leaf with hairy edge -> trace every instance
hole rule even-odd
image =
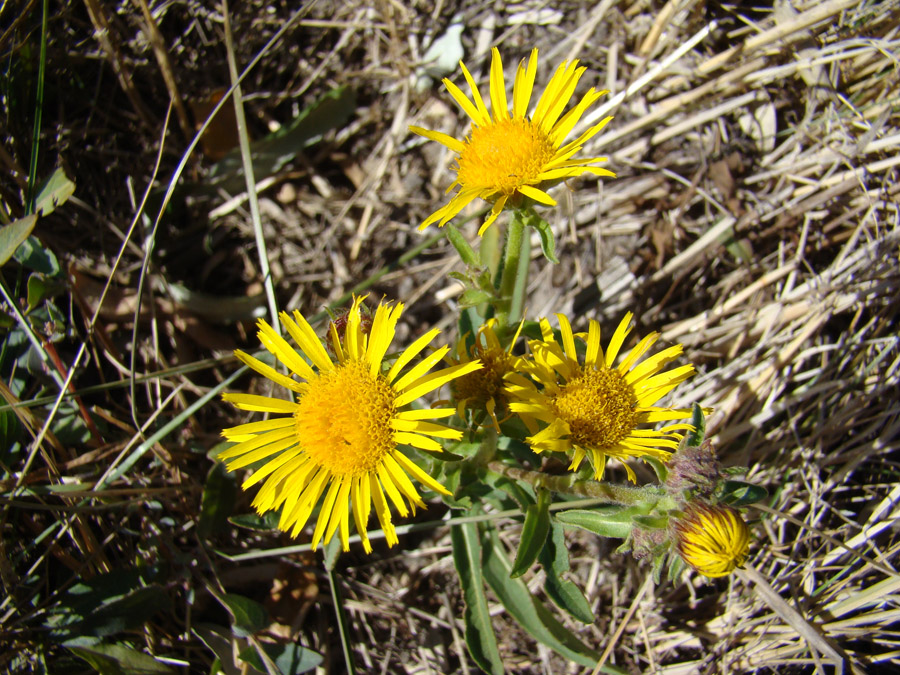
[[[589,624],[594,622],[595,618],[586,599],[578,586],[571,581],[563,578],[562,575],[570,570],[568,553],[564,537],[564,528],[558,523],[551,520],[549,536],[538,558],[545,571],[546,576],[544,590],[554,603],[582,623]]]
[[[545,489],[538,489],[537,503],[530,505],[527,509],[519,545],[511,574],[512,579],[519,577],[527,571],[535,561],[539,553],[544,547],[550,527],[550,517],[549,513],[550,493]]]
[[[617,506],[600,506],[590,510],[569,510],[558,513],[556,517],[559,522],[568,527],[576,527],[605,537],[626,538],[632,530],[634,516],[646,515],[652,507],[648,505],[627,507]]]
[[[483,586],[484,580],[482,574],[482,549],[477,526],[474,522],[451,526],[451,537],[454,561],[464,594],[466,608],[464,614],[466,644],[473,659],[481,669],[493,675],[502,675],[504,668],[494,633]]]
[[[512,565],[506,554],[495,530],[489,530],[484,533],[482,541],[483,551],[482,555],[484,578],[512,617],[534,638],[566,658],[586,667],[594,667],[599,657],[599,653],[584,644],[565,628],[547,608],[533,597],[526,584],[520,579],[510,579]],[[600,672],[620,674],[624,671],[610,667],[604,667]]]

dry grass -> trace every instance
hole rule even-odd
[[[447,155],[407,133],[409,123],[463,134],[465,121],[438,85],[417,91],[415,65],[457,11],[465,25],[465,61],[478,81],[485,81],[489,46],[500,45],[508,67],[538,45],[545,82],[552,62],[576,56],[592,69],[586,79],[612,90],[597,114],[616,118],[584,154],[608,154],[617,180],[575,182],[557,190],[561,207],[547,214],[557,233],[559,266],[534,256],[528,309],[532,317],[559,311],[611,325],[630,309],[642,327],[681,344],[701,373],[679,403],[697,400],[716,409],[711,425],[724,464],[744,466],[772,497],[754,516],[750,569],[728,580],[644,586],[649,567],[613,552],[615,545],[585,537],[572,538],[573,577],[587,592],[598,621],[573,628],[613,664],[635,673],[833,672],[836,654],[847,672],[888,673],[900,668],[900,490],[897,486],[900,425],[898,142],[900,138],[900,7],[895,0],[762,3],[752,9],[687,0],[662,3],[527,2],[505,8],[477,3],[318,3],[294,19],[285,7],[250,3],[233,9],[237,70],[261,57],[241,83],[251,135],[259,138],[338,85],[356,92],[349,120],[260,180],[258,217],[279,305],[314,312],[392,263],[371,288],[408,304],[403,338],[433,324],[451,329],[459,287],[446,276],[460,264],[444,239],[402,263],[399,256],[431,235],[414,230],[448,184]],[[101,430],[66,436],[52,404],[60,390],[37,369],[21,400],[41,403],[15,409],[24,430],[21,450],[3,467],[0,635],[9,665],[57,670],[67,657],[41,627],[74,582],[139,563],[154,567],[168,606],[130,640],[206,673],[212,656],[192,631],[200,622],[225,622],[212,597],[226,590],[265,602],[274,620],[270,631],[324,652],[329,673],[344,670],[326,579],[316,558],[270,551],[291,541],[230,526],[207,542],[195,534],[200,500],[219,430],[237,419],[223,404],[193,405],[236,369],[229,350],[250,345],[246,309],[266,305],[244,183],[210,187],[208,172],[219,147],[237,143],[227,122],[190,155],[150,257],[146,240],[159,210],[159,194],[134,216],[147,185],[165,191],[212,93],[230,83],[221,13],[200,3],[64,3],[50,18],[39,177],[62,165],[77,186],[74,198],[39,224],[36,233],[68,269],[66,290],[54,300],[68,321],[66,334],[51,344]],[[339,566],[358,670],[383,673],[476,672],[461,641],[462,604],[445,527],[406,535],[398,549],[346,555]],[[40,31],[40,3],[25,10],[3,6],[3,61],[31,64],[7,77],[2,200],[18,218],[28,174],[34,106],[32,74]],[[497,628],[509,673],[588,672],[533,644],[497,606]],[[5,266],[7,288],[16,284],[15,268]],[[235,513],[247,513],[247,497],[238,496]],[[283,38],[263,52],[264,44],[281,29]],[[539,570],[528,581],[540,593]]]

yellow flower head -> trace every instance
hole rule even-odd
[[[529,342],[533,359],[524,369],[530,374],[531,380],[515,372],[508,377],[507,390],[513,400],[509,408],[521,417],[532,434],[527,440],[534,451],[572,452],[570,470],[577,470],[585,456],[589,456],[597,480],[601,480],[609,457],[623,461],[630,457],[653,457],[665,462],[683,437],[682,431],[694,428],[689,424],[671,424],[658,429],[638,427],[657,422],[689,418],[692,410],[655,407],[656,402],[696,372],[691,364],[663,372],[664,366],[683,352],[682,345],[672,346],[638,363],[660,336],[655,332],[642,339],[616,367],[614,363],[631,328],[632,313],[628,313],[615,331],[605,353],[600,344],[600,326],[596,321],[590,320],[588,333],[574,334],[566,316],[557,313],[562,343],[558,343],[547,320],[541,319],[542,339]],[[575,342],[576,337],[586,341],[584,363],[580,365]],[[624,463],[629,480],[636,481],[633,470]],[[539,430],[538,421],[547,425]]]
[[[492,115],[488,110],[471,74],[461,61],[460,66],[472,92],[472,100],[447,78],[443,81],[450,94],[472,121],[471,134],[462,141],[443,133],[414,126],[409,127],[412,132],[443,144],[458,155],[457,177],[448,190],[459,189],[449,203],[433,213],[420,225],[420,230],[437,221],[442,227],[477,197],[493,203],[492,211],[479,230],[479,236],[493,223],[507,204],[516,208],[524,197],[553,207],[557,202],[543,190],[561,180],[587,173],[602,176],[616,176],[610,171],[590,164],[606,161],[605,157],[574,158],[585,142],[601,130],[612,118],[607,117],[568,143],[563,143],[587,109],[607,91],[588,90],[577,104],[563,115],[586,68],[577,66],[578,61],[564,62],[557,69],[529,117],[528,113],[537,67],[538,49],[532,50],[527,67],[520,63],[514,80],[512,110],[508,107],[506,85],[499,51],[493,47],[490,74],[490,96]]]
[[[686,564],[707,577],[720,577],[728,575],[736,568],[742,567],[748,554],[750,537],[749,528],[738,512],[729,506],[721,505],[712,506],[700,503],[693,503],[687,507],[685,517],[673,521],[676,549]]]
[[[447,495],[448,491],[397,449],[400,443],[436,452],[442,448],[435,438],[458,439],[461,433],[429,420],[452,416],[454,409],[404,409],[412,402],[448,382],[482,367],[479,362],[470,362],[428,373],[450,349],[443,346],[407,370],[407,366],[438,334],[437,328],[425,333],[398,356],[388,370],[382,365],[404,306],[380,304],[366,331],[360,307],[365,298],[355,297],[341,337],[332,321],[328,340],[335,353],[334,361],[304,317],[297,311],[280,314],[281,323],[305,358],[262,319],[258,322],[260,342],[298,379],[277,372],[274,368],[239,350],[234,353],[241,361],[260,374],[296,393],[297,401],[247,394],[225,394],[223,398],[244,410],[274,413],[272,418],[223,430],[223,437],[237,444],[220,454],[230,471],[266,460],[243,484],[243,488],[265,481],[253,503],[259,514],[281,508],[279,528],[296,537],[306,524],[321,496],[325,493],[312,541],[313,549],[323,537],[326,544],[338,529],[344,550],[348,550],[350,509],[366,552],[372,551],[366,528],[372,504],[390,546],[399,541],[391,521],[388,499],[402,516],[409,515],[405,500],[412,508],[425,506],[408,476],[412,476],[428,488]]]
[[[480,327],[471,349],[466,350],[466,335],[459,339],[457,346],[458,363],[465,363],[475,360],[482,362],[483,368],[455,379],[451,384],[452,397],[457,404],[457,413],[461,419],[465,419],[465,409],[482,410],[487,412],[497,433],[501,433],[499,425],[509,414],[509,401],[504,389],[504,377],[515,370],[520,359],[510,354],[525,322],[520,323],[508,349],[503,348],[494,330],[497,323],[496,319],[490,319]],[[504,419],[498,419],[498,412]]]

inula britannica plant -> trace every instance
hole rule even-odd
[[[401,301],[359,295],[331,321],[315,327],[298,310],[279,316],[287,339],[261,319],[258,336],[269,360],[238,351],[237,358],[281,391],[272,395],[229,393],[224,398],[246,412],[267,414],[222,432],[231,445],[219,455],[230,471],[241,471],[258,513],[277,513],[277,527],[313,549],[337,535],[343,551],[384,552],[369,530],[376,523],[388,547],[406,544],[394,523],[440,499],[449,507],[453,556],[468,601],[466,638],[477,664],[496,673],[490,623],[476,621],[485,578],[502,600],[541,604],[518,578],[538,563],[546,574],[545,594],[578,621],[590,622],[594,615],[579,588],[569,579],[565,532],[574,529],[623,540],[619,550],[647,560],[658,582],[665,569],[674,580],[689,568],[709,578],[724,577],[746,563],[752,538],[741,510],[764,493],[720,468],[705,432],[705,408],[689,394],[695,370],[680,345],[661,342],[659,333],[640,331],[631,311],[614,324],[603,324],[595,307],[578,316],[530,317],[526,313],[531,234],[536,234],[547,260],[555,261],[553,230],[534,207],[554,205],[553,187],[565,180],[614,178],[603,157],[584,154],[585,145],[611,120],[610,116],[580,131],[578,124],[605,93],[592,87],[577,95],[580,83],[595,76],[577,61],[560,63],[532,107],[532,95],[540,74],[537,49],[518,64],[510,93],[498,49],[491,50],[488,109],[470,70],[459,64],[471,95],[447,79],[444,86],[472,124],[464,138],[412,125],[411,132],[444,145],[457,155],[448,203],[438,206],[420,225],[439,224],[462,259],[462,270],[453,276],[464,285],[453,337],[435,349],[438,331],[415,327],[402,343],[396,338],[404,307]],[[561,641],[562,624],[545,610],[530,609],[545,628],[536,637],[577,663],[595,665],[597,655],[575,637]],[[521,512],[515,557],[508,557],[496,532],[510,523],[491,514]],[[481,225],[468,234],[452,224],[477,199],[491,206]],[[503,237],[479,237],[495,227]],[[688,405],[671,405],[675,396]]]

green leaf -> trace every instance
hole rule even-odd
[[[292,161],[307,147],[320,140],[325,133],[343,126],[357,111],[355,92],[347,87],[339,87],[330,91],[306,108],[288,125],[274,133],[252,143],[250,148],[254,173],[257,181],[276,174],[287,164]],[[237,194],[247,189],[243,172],[243,163],[239,149],[234,149],[212,167],[209,173],[209,183],[203,186],[196,186],[197,191],[217,193],[222,190],[231,194]]]
[[[493,295],[484,291],[476,289],[467,289],[459,296],[459,305],[464,308],[473,307],[485,302],[490,301],[493,297]]]
[[[262,649],[268,658],[277,668],[280,675],[297,675],[317,668],[323,661],[323,655],[310,649],[294,644],[273,644],[256,642],[254,646],[248,647],[241,651],[239,655],[240,659],[262,673],[268,672],[264,662],[258,651]]]
[[[654,457],[644,455],[640,458],[651,466],[656,474],[658,480],[661,484],[665,482],[668,476],[668,469],[664,463]]]
[[[634,523],[645,529],[666,529],[668,525],[668,516],[648,515],[635,515],[632,519]]]
[[[477,254],[466,239],[454,225],[448,223],[444,228],[448,240],[459,254],[465,265],[472,267],[480,267],[480,261]]]
[[[473,659],[481,669],[493,675],[503,675],[504,667],[499,651],[484,591],[482,571],[482,551],[477,526],[474,522],[451,526],[451,538],[454,562],[459,577],[465,600],[466,608],[464,613],[465,635],[466,644]]]
[[[534,638],[566,658],[587,667],[593,667],[599,658],[599,653],[585,645],[563,626],[545,606],[536,600],[522,579],[511,579],[512,564],[506,555],[495,529],[485,531],[482,542],[483,548],[482,556],[484,578],[512,617]]]
[[[255,513],[239,514],[228,518],[228,522],[238,527],[262,532],[277,530],[280,517],[279,511],[270,511],[261,516]]]
[[[692,417],[691,424],[695,427],[694,431],[688,433],[686,437],[688,445],[692,447],[699,447],[704,440],[705,432],[705,418],[702,409],[698,404],[694,403],[692,410]]]
[[[39,240],[35,236],[31,235],[26,238],[24,242],[15,251],[14,258],[25,267],[49,276],[55,276],[59,274],[60,270],[59,262],[54,254],[49,249],[45,249]]]
[[[152,570],[144,568],[137,570],[118,570],[97,576],[88,581],[73,585],[61,599],[56,614],[49,617],[46,625],[50,629],[52,638],[64,644],[74,641],[80,642],[84,637],[102,637],[125,631],[138,629],[156,613],[170,609],[171,601],[163,587],[154,583],[147,584],[147,579],[153,574]]]
[[[552,263],[556,264],[560,263],[555,253],[555,242],[553,233],[551,227],[547,221],[534,214],[533,217],[527,219],[526,224],[535,228],[539,234],[540,238],[542,251],[545,258]]]
[[[545,591],[554,603],[573,617],[585,624],[593,623],[595,618],[586,599],[581,591],[573,582],[562,577],[570,569],[568,553],[564,536],[564,528],[558,523],[552,520],[549,537],[539,556],[539,561],[545,571]]]
[[[40,273],[35,272],[30,275],[27,282],[27,311],[30,312],[45,300],[61,292],[64,288],[63,284],[51,279]]]
[[[633,525],[633,517],[639,515],[644,515],[649,512],[652,507],[648,505],[626,507],[615,505],[602,505],[590,510],[582,510],[574,509],[559,512],[556,516],[557,520],[567,527],[576,527],[606,537],[626,538],[631,532]]]
[[[89,664],[98,673],[102,675],[148,675],[174,672],[170,668],[156,660],[152,656],[136,650],[125,644],[99,644],[88,646],[76,646],[68,647],[69,651]]]
[[[202,496],[197,531],[198,535],[203,539],[207,539],[225,529],[233,509],[238,492],[238,488],[235,475],[227,471],[224,465],[219,461],[212,465],[207,475]]]
[[[232,629],[237,636],[246,637],[264,629],[269,626],[270,622],[267,610],[260,604],[246,597],[235,594],[226,594],[222,599],[225,605],[231,614],[233,619]]]
[[[62,168],[57,168],[51,176],[40,185],[35,201],[35,212],[40,215],[45,216],[53,212],[56,207],[65,203],[75,190],[75,185],[66,175]]]
[[[37,221],[37,215],[31,214],[0,228],[0,266],[6,263],[13,255],[30,234],[34,227]]]
[[[674,553],[670,555],[669,561],[668,576],[669,581],[674,582],[678,580],[685,569],[686,565],[681,556]]]
[[[732,506],[739,507],[756,503],[765,499],[768,495],[768,491],[763,487],[741,481],[727,480],[719,485],[719,500]]]
[[[226,675],[251,675],[244,664],[238,664],[235,654],[238,650],[236,646],[245,644],[246,640],[236,638],[229,630],[221,626],[210,624],[199,623],[192,625],[191,630],[215,655],[218,662],[210,672],[215,674],[222,673]]]
[[[511,574],[512,579],[519,577],[527,571],[535,561],[545,544],[550,527],[550,517],[549,513],[550,493],[544,489],[538,489],[538,501],[527,508],[519,545]]]
[[[20,421],[14,411],[10,409],[0,410],[0,461],[6,466],[13,466],[13,456],[22,430]]]

